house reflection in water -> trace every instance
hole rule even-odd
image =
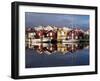
[[[26,47],[25,52],[25,56],[26,62],[25,60],[26,66],[26,68],[44,67],[48,67],[61,66],[67,66],[84,65],[89,65],[89,30],[85,31],[84,31],[81,29],[75,28],[75,29],[67,27],[63,27],[49,26],[49,25],[45,27],[44,26],[34,27],[33,28],[31,27],[26,28],[25,37],[25,45]]]
[[[39,54],[48,54],[49,55],[54,53],[59,52],[62,54],[67,54],[68,52],[72,53],[83,49],[85,48],[88,49],[89,48],[89,44],[87,43],[58,43],[54,44],[50,43],[37,43],[31,44],[29,41],[26,46],[26,49],[33,49],[33,52],[35,49],[38,53]]]

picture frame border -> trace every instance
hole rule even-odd
[[[11,5],[11,78],[16,79],[21,79],[32,78],[36,78],[51,77],[65,76],[80,75],[84,75],[93,74],[97,74],[98,72],[98,64],[97,62],[98,58],[97,53],[98,49],[97,46],[98,48],[97,44],[98,45],[97,41],[98,43],[98,39],[97,36],[98,38],[97,32],[98,28],[97,30],[97,23],[98,25],[97,21],[98,15],[97,17],[98,10],[96,6],[89,6],[73,5],[57,4],[41,3],[25,2],[12,2]],[[31,6],[35,6],[50,7],[65,8],[81,9],[87,9],[92,10],[90,9],[95,10],[95,71],[81,72],[71,73],[67,73],[51,74],[35,75],[19,76],[19,48],[18,50],[19,46],[19,7],[20,5]]]

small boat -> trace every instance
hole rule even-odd
[[[79,40],[71,39],[69,40],[62,40],[62,42],[69,43],[74,42],[72,43],[76,42],[79,42]]]

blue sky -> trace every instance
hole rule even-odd
[[[42,25],[42,26],[53,25],[57,26],[58,27],[62,27],[67,26],[65,27],[77,28],[75,27],[80,28],[84,30],[90,29],[89,28],[89,15],[81,15],[67,14],[61,14],[47,13],[39,13],[29,12],[25,12],[25,26],[28,27],[34,27]]]

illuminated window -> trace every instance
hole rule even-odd
[[[64,32],[62,30],[62,35],[64,35]]]
[[[78,39],[78,36],[76,36],[75,39]]]
[[[50,36],[52,36],[52,32],[50,32]]]

